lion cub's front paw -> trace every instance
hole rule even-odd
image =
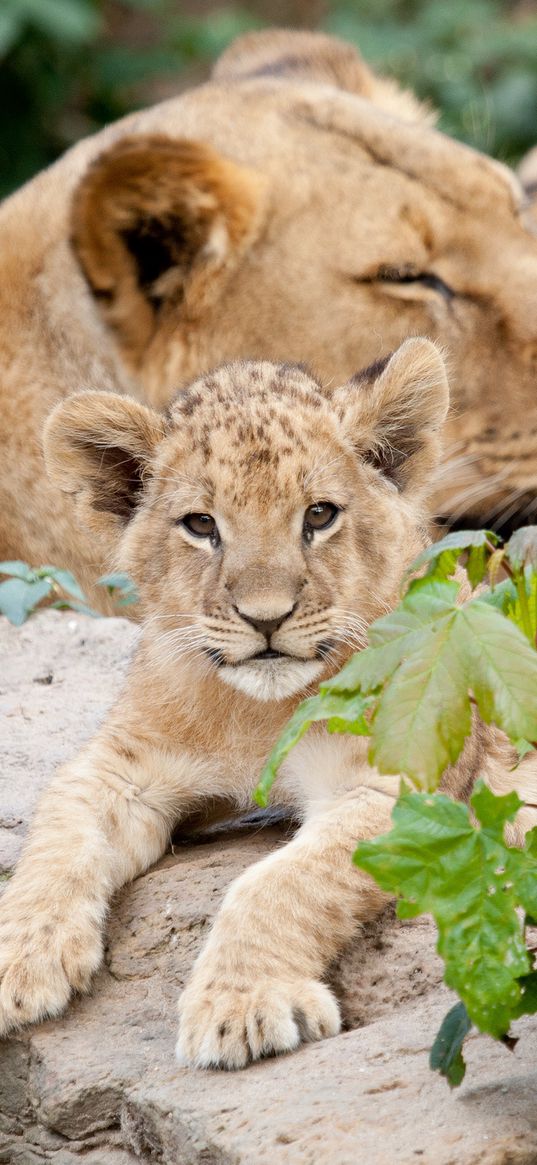
[[[28,1023],[59,1014],[65,1007],[73,991],[86,991],[92,975],[99,965],[102,957],[102,941],[97,928],[73,923],[69,925],[52,920],[24,917],[18,920],[14,912],[10,912],[10,917],[0,920],[0,1038]]]
[[[288,982],[270,979],[262,979],[248,986],[198,985],[195,976],[183,994],[179,1003],[180,1023],[176,1053],[180,1063],[198,1067],[235,1069],[244,1067],[250,1062],[266,1056],[292,1051],[303,1041],[317,1040],[338,1034],[340,1027],[340,1017],[337,1003],[328,988],[319,982],[308,980],[295,980]]]

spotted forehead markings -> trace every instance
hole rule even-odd
[[[263,362],[258,364],[239,363],[226,366],[198,380],[177,397],[171,410],[171,420],[179,427],[184,427],[184,421],[189,419],[188,434],[196,448],[202,448],[206,456],[210,451],[212,437],[222,429],[228,434],[232,445],[239,447],[244,444],[284,438],[293,442],[297,452],[305,452],[306,448],[299,429],[303,431],[302,409],[320,411],[324,403],[320,386],[302,366]]]
[[[274,506],[283,507],[286,512],[294,509],[296,502],[297,474],[281,472],[277,462],[261,466],[252,464],[242,467],[230,466],[231,474],[223,484],[226,497],[234,510],[239,511],[254,508],[265,514],[274,512]]]

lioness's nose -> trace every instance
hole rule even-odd
[[[293,613],[294,606],[280,615],[270,619],[256,618],[249,615],[238,607],[236,609],[241,618],[252,626],[257,631],[264,635],[269,639],[272,634],[277,631],[284,621]]]

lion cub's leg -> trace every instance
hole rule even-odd
[[[102,958],[102,932],[108,904],[113,892],[147,868],[164,852],[172,825],[184,807],[192,806],[203,784],[196,766],[186,757],[175,758],[155,748],[142,750],[134,742],[118,737],[98,740],[72,763],[59,772],[41,800],[25,851],[14,875],[0,901],[0,1036],[27,1022],[60,1013],[74,990],[85,991]]]
[[[333,996],[321,980],[328,965],[353,934],[357,923],[377,915],[388,899],[368,876],[354,868],[351,859],[357,840],[388,830],[394,797],[364,787],[306,822],[292,842],[250,869],[233,884],[224,901],[208,941],[195,966],[192,977],[179,1002],[180,1022],[177,1050],[179,1060],[200,1067],[239,1068],[262,1056],[295,1048],[303,1039],[314,1040],[338,1033],[340,1026],[339,1009]]]

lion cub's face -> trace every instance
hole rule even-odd
[[[440,356],[430,341],[408,341],[384,367],[359,376],[327,397],[313,378],[299,367],[266,363],[234,363],[202,377],[176,399],[167,421],[135,403],[107,394],[85,394],[59,407],[48,426],[47,451],[54,472],[91,507],[93,521],[125,526],[119,558],[137,582],[147,619],[146,634],[171,668],[196,659],[226,683],[259,700],[278,700],[303,690],[365,640],[365,627],[383,608],[405,563],[419,543],[420,497],[436,455],[436,431],[444,419],[447,401],[446,377]]]

